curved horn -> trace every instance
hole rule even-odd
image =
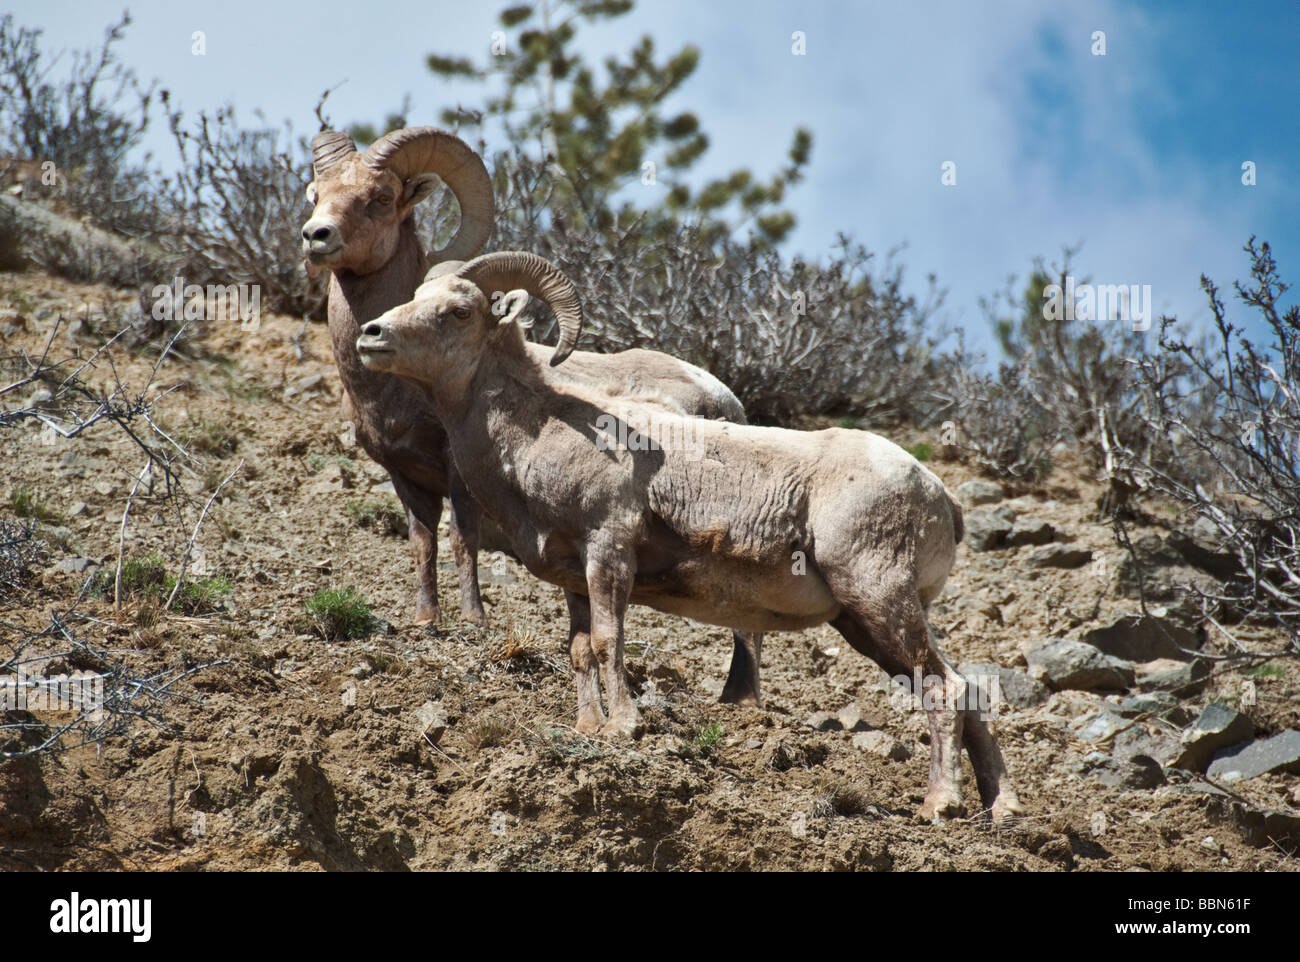
[[[430,255],[433,261],[469,259],[478,253],[486,243],[492,230],[495,210],[491,179],[482,160],[470,146],[453,134],[431,126],[406,128],[388,133],[371,144],[364,154],[365,163],[373,168],[387,168],[404,181],[415,174],[430,172],[438,175],[458,199],[461,215],[459,228],[447,247]]]
[[[525,252],[498,252],[474,258],[457,271],[458,275],[473,282],[490,298],[495,291],[507,291],[519,288],[546,302],[555,313],[560,329],[560,339],[550,362],[551,366],[558,365],[570,355],[575,347],[582,328],[582,311],[580,299],[572,282],[551,263],[538,255]]]
[[[311,142],[314,175],[318,177],[325,171],[356,151],[352,138],[345,132],[326,130],[315,135]]]

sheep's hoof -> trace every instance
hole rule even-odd
[[[420,627],[439,624],[442,620],[439,608],[435,607],[421,607],[417,609],[414,625]]]
[[[602,737],[610,739],[626,737],[634,737],[643,728],[639,713],[634,711],[612,715],[600,731]]]
[[[762,699],[758,694],[752,691],[731,691],[724,689],[719,698],[719,703],[759,708],[763,707]]]
[[[487,620],[485,612],[481,609],[475,610],[462,610],[461,617],[462,621],[481,627],[487,626]]]
[[[959,796],[947,789],[935,789],[928,794],[916,814],[916,820],[926,822],[938,822],[951,818],[957,818],[965,815],[965,808]]]
[[[593,736],[599,733],[605,723],[605,718],[600,711],[587,715],[580,715],[576,723],[575,728],[579,733],[590,736]]]
[[[1015,794],[1004,792],[998,796],[991,808],[991,816],[994,823],[999,822],[1006,818],[1024,815],[1025,811]]]

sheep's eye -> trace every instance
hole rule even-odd
[[[453,309],[453,314],[459,319],[464,320],[469,318],[472,312],[470,307],[465,306],[460,306]]]
[[[389,206],[393,201],[393,195],[386,192],[375,197],[375,202],[383,206]]]

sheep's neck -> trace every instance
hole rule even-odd
[[[334,357],[344,389],[356,404],[358,398],[380,396],[383,385],[395,380],[390,376],[371,372],[362,365],[355,344],[361,326],[393,308],[410,300],[423,277],[428,265],[426,256],[420,246],[412,217],[401,224],[399,241],[393,256],[381,269],[371,274],[359,275],[348,272],[332,274],[329,293],[328,309],[329,327]]]
[[[448,433],[452,454],[471,494],[510,536],[529,512],[514,466],[527,463],[527,453],[545,424],[546,396],[554,391],[550,374],[525,352],[521,338],[520,343],[507,345],[501,352],[491,352],[483,360],[466,388],[456,391],[454,398],[447,384],[426,388]]]

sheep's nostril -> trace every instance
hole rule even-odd
[[[305,227],[303,233],[305,239],[314,242],[322,242],[329,241],[333,235],[333,231],[331,227],[327,226],[322,226],[311,230]]]
[[[371,322],[362,329],[362,334],[366,336],[377,337],[382,333],[382,327],[377,323]]]

